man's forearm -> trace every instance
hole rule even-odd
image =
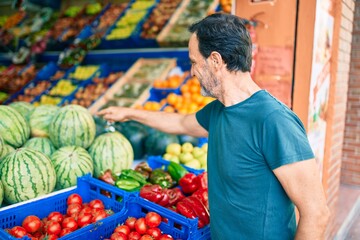
[[[128,114],[128,118],[149,126],[158,130],[172,134],[187,134],[185,128],[181,128],[181,124],[180,124],[184,115],[174,113],[160,112],[159,111],[155,112],[142,110],[132,109],[126,109],[129,111]]]
[[[329,221],[329,214],[327,209],[326,207],[323,214],[321,214],[317,217],[313,217],[309,218],[303,217],[300,216],[300,218],[295,238],[297,240],[309,240],[307,239],[316,240],[321,240],[325,239],[325,233],[327,225]]]

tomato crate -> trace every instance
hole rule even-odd
[[[160,156],[149,156],[147,159],[147,161],[150,167],[154,169],[159,168],[163,168],[164,166],[166,171],[167,167],[170,163],[170,161],[164,159]],[[191,168],[185,165],[181,164],[182,166],[190,172],[195,174],[198,175],[204,172],[204,169],[197,169]]]
[[[183,216],[161,206],[142,198],[138,197],[130,197],[127,202],[124,211],[120,212],[116,214],[112,217],[112,221],[107,224],[104,224],[95,229],[94,234],[92,239],[109,239],[115,228],[119,225],[123,225],[128,217],[133,217],[137,218],[144,217],[149,212],[155,212],[161,215],[163,219],[159,226],[160,230],[165,234],[170,234],[174,239],[195,240],[203,240],[210,239],[210,226],[208,225],[200,229],[197,228],[198,219],[189,219]]]
[[[9,229],[15,226],[21,226],[23,220],[30,215],[36,215],[41,219],[48,216],[52,212],[56,211],[66,215],[67,203],[67,199],[71,194],[76,193],[82,197],[84,203],[87,203],[95,199],[99,199],[104,203],[105,209],[111,209],[114,213],[114,214],[87,226],[76,230],[69,234],[60,238],[61,240],[76,239],[97,239],[93,237],[95,229],[102,225],[108,225],[113,219],[115,214],[125,210],[125,204],[130,196],[130,194],[124,191],[106,183],[92,177],[89,174],[78,178],[77,185],[78,186],[65,189],[37,198],[5,207],[0,210],[0,240],[13,240],[17,239],[6,232],[5,229]],[[26,236],[20,239],[27,240],[31,239]]]

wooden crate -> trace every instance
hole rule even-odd
[[[169,73],[177,64],[175,58],[153,58],[149,59],[141,58],[136,61],[128,71],[106,91],[106,93],[93,104],[89,108],[90,113],[94,114],[106,104],[113,99],[116,93],[120,91],[123,86],[128,83],[136,81],[141,81],[148,84],[148,86],[136,100],[129,106],[133,107],[145,101],[149,96],[149,91],[155,79],[165,79]],[[164,64],[164,68],[160,69],[158,73],[140,78],[139,73],[148,66],[158,66],[162,64]]]
[[[167,38],[172,31],[174,31],[174,26],[175,28],[181,16],[185,11],[191,2],[191,0],[186,0],[182,2],[182,3],[173,15],[168,23],[159,34],[156,40],[161,47],[186,47],[187,45],[188,40],[187,38],[185,42],[178,41],[169,41]],[[206,12],[214,12],[217,7],[219,4],[219,0],[213,0],[212,2],[207,9]],[[201,20],[204,16],[194,19],[194,23]]]

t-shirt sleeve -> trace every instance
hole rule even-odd
[[[314,155],[307,138],[305,129],[301,121],[293,112],[282,109],[272,113],[265,119],[262,130],[262,152],[269,166],[273,170],[283,165],[300,161],[314,158]]]
[[[196,113],[196,116],[197,120],[202,127],[208,131],[209,131],[209,126],[212,110],[216,100],[208,104]]]

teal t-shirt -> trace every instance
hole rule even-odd
[[[290,109],[264,90],[257,92],[247,99],[233,106],[226,107],[220,102],[216,100],[206,106],[196,114],[197,120],[209,132],[208,147],[208,175],[211,235],[212,239],[247,239],[251,240],[272,239],[293,239],[295,235],[296,225],[294,206],[274,174],[273,170],[283,165],[303,160],[315,158],[306,136],[306,132],[300,120]]]

